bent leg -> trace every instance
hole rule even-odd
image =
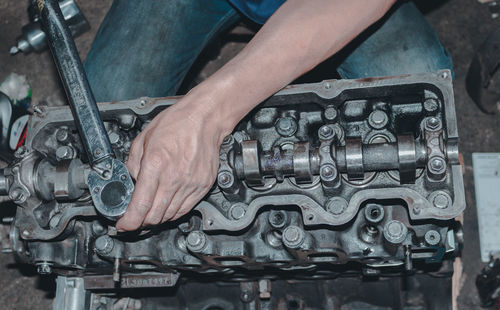
[[[156,97],[174,95],[191,66],[207,43],[215,36],[236,23],[239,18],[238,13],[224,0],[185,0],[129,1],[115,0],[101,25],[84,65],[88,78],[97,101],[129,100],[143,96]]]
[[[338,72],[342,78],[357,78],[409,74],[427,72],[432,72],[442,69],[452,69],[452,61],[436,34],[423,15],[413,3],[404,3],[392,11],[383,19],[370,28],[341,52],[348,55],[338,68]]]

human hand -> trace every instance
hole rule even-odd
[[[203,111],[203,102],[196,102],[187,96],[157,115],[135,139],[132,144],[127,165],[131,175],[136,181],[135,189],[130,203],[126,212],[116,225],[117,230],[125,231],[135,230],[142,226],[156,225],[169,220],[174,220],[189,212],[209,190],[215,181],[219,163],[219,148],[223,139],[229,132],[222,129],[220,123]]]

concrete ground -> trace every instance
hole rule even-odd
[[[420,1],[429,21],[436,30],[443,43],[448,49],[452,56],[455,68],[455,98],[460,134],[460,149],[465,161],[465,181],[468,208],[465,212],[464,228],[465,244],[463,255],[464,273],[461,280],[461,291],[458,300],[460,310],[480,308],[474,284],[475,276],[482,267],[479,257],[479,249],[471,154],[473,152],[500,152],[500,127],[498,126],[499,116],[486,115],[479,111],[465,92],[464,82],[468,66],[475,51],[491,30],[500,25],[500,18],[492,19],[488,7],[473,0],[456,0],[452,1]],[[4,0],[0,2],[0,82],[10,71],[26,75],[32,86],[34,103],[44,100],[57,104],[64,104],[64,98],[57,75],[49,53],[10,56],[8,52],[21,28],[28,20],[26,9],[28,1]],[[51,309],[54,285],[51,278],[42,279],[36,276],[34,270],[16,265],[10,255],[2,255],[0,261],[0,309]],[[112,1],[108,0],[77,1],[93,29],[77,39],[76,42],[83,59],[87,53],[100,23]],[[241,38],[247,38],[249,31],[239,27],[227,40],[223,40],[222,49],[218,56],[207,64],[201,64],[193,74],[199,80],[207,76],[243,46]]]

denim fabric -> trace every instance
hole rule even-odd
[[[143,96],[156,97],[174,95],[197,57],[210,40],[238,22],[240,15],[226,0],[161,0],[149,1],[115,0],[112,5],[100,28],[84,65],[97,101],[127,100]],[[433,30],[419,10],[411,3],[405,3],[396,8],[381,21],[371,27],[335,57],[341,59],[338,71],[342,78],[355,78],[425,72],[452,67],[452,62]]]
[[[260,24],[264,24],[267,19],[286,1],[284,0],[227,0],[231,3],[242,13],[255,22]]]
[[[175,95],[185,76],[200,53],[210,40],[239,21],[239,13],[225,0],[157,0],[153,1],[135,0],[115,0],[102,23],[84,64],[89,81],[97,101],[129,100],[143,96],[156,97]]]
[[[422,14],[412,2],[406,2],[395,8],[387,16],[364,32],[341,53],[348,54],[337,69],[342,78],[358,78],[431,72],[443,69],[452,69],[452,60],[440,42],[435,32]]]

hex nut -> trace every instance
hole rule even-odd
[[[432,131],[439,130],[441,127],[441,121],[436,117],[427,117],[425,121],[425,128]]]
[[[326,125],[322,126],[321,126],[318,132],[320,139],[324,139],[325,140],[333,138],[335,134],[335,130],[330,126]]]

